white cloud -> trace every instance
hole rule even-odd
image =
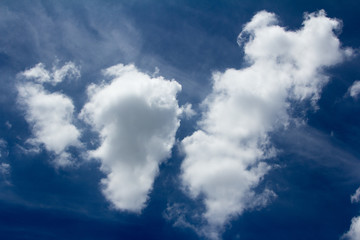
[[[351,222],[351,225],[349,231],[345,234],[343,235],[341,239],[352,240],[356,240],[360,239],[360,217],[354,217]]]
[[[36,82],[41,83],[45,83],[47,82],[53,84],[51,85],[55,85],[61,82],[67,77],[74,79],[79,78],[80,76],[80,72],[78,68],[75,64],[71,62],[67,62],[65,65],[58,69],[55,65],[52,69],[52,72],[47,71],[43,63],[39,63],[34,67],[23,72],[22,73],[22,74],[25,78],[30,79]]]
[[[355,81],[349,89],[348,91],[351,97],[356,98],[357,98],[357,97],[360,93],[360,81]]]
[[[351,222],[351,225],[349,231],[343,235],[341,239],[352,240],[356,240],[360,239],[360,216],[356,217],[354,217]],[[358,188],[355,193],[351,196],[351,201],[352,203],[356,203],[360,202],[360,188]]]
[[[27,70],[22,73],[25,78],[34,80],[35,81],[41,83],[47,82],[51,81],[50,73],[46,70],[44,65],[45,64],[39,63],[34,67],[32,68]]]
[[[40,83],[48,82],[57,83],[67,75],[74,76],[72,69],[70,72],[68,64],[58,70],[54,70],[54,73],[61,72],[57,74],[52,74],[48,80],[47,74],[43,74],[45,70],[42,64],[38,64],[33,68],[26,71],[21,74],[25,77],[24,81],[20,81],[17,85],[18,95],[18,104],[24,109],[26,121],[30,124],[33,137],[26,141],[37,148],[40,144],[44,144],[46,150],[53,152],[56,154],[54,162],[57,167],[66,166],[73,164],[70,154],[66,151],[69,146],[82,146],[79,140],[80,132],[72,123],[73,119],[74,106],[70,98],[60,93],[50,93],[40,84],[25,80],[33,80]],[[58,80],[53,80],[55,76]]]
[[[99,132],[102,144],[95,150],[89,152],[90,156],[101,160],[101,170],[108,175],[101,181],[103,193],[116,209],[138,212],[145,206],[148,194],[152,187],[155,178],[158,172],[158,167],[160,163],[170,156],[175,139],[175,134],[180,123],[178,118],[182,111],[179,107],[175,95],[181,90],[181,86],[174,80],[169,81],[161,77],[153,78],[139,71],[132,65],[124,65],[120,64],[104,70],[104,75],[108,77],[113,78],[111,82],[98,85],[91,84],[88,89],[89,102],[84,107],[81,112],[80,117],[93,126],[95,130]]]
[[[354,203],[360,202],[360,188],[358,188],[355,193],[351,196],[351,202]]]
[[[276,151],[272,148],[268,133],[288,125],[291,119],[291,103],[309,100],[315,105],[320,96],[322,87],[328,82],[328,77],[322,73],[323,68],[339,63],[352,54],[352,49],[342,49],[339,41],[334,33],[341,25],[338,20],[327,18],[324,11],[306,15],[301,29],[297,31],[289,31],[279,25],[276,16],[272,13],[261,11],[254,16],[250,22],[246,24],[238,39],[239,43],[244,46],[245,57],[251,65],[243,70],[229,69],[222,73],[218,72],[213,74],[213,91],[202,103],[204,111],[201,119],[198,123],[200,129],[182,141],[183,148],[186,155],[181,167],[182,171],[181,178],[185,189],[193,199],[203,195],[206,210],[203,216],[207,222],[202,231],[205,236],[212,239],[217,239],[225,223],[233,217],[241,214],[247,209],[266,204],[275,194],[266,188],[263,194],[256,194],[254,189],[271,167],[262,160],[276,155]]]
[[[8,155],[7,148],[7,143],[4,139],[0,138],[0,158],[6,157]]]
[[[7,163],[1,163],[0,166],[0,172],[3,177],[4,177],[10,174],[10,165]]]
[[[55,85],[56,84],[61,82],[66,78],[76,79],[80,77],[80,71],[78,67],[73,63],[71,62],[67,62],[65,65],[60,68],[53,67],[52,77],[53,77],[52,83]]]
[[[196,112],[192,109],[192,105],[193,104],[187,103],[185,105],[181,107],[183,115],[188,119],[189,119],[196,115]]]

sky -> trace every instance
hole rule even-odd
[[[242,240],[273,239],[360,240],[360,32],[358,28],[360,3],[356,1],[294,0],[260,1],[240,0],[210,1],[144,0],[118,1],[82,0],[12,1],[2,0],[0,7],[0,239],[100,239],[104,240],[127,239],[177,239]]]

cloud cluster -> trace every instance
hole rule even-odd
[[[74,105],[70,98],[61,93],[56,92],[50,93],[44,88],[43,84],[48,83],[55,85],[65,79],[65,77],[79,77],[80,73],[74,64],[70,62],[59,69],[55,68],[50,72],[45,69],[43,64],[39,63],[34,67],[20,74],[21,79],[17,85],[18,97],[18,104],[22,107],[25,112],[25,118],[31,128],[33,138],[26,140],[30,144],[37,147],[42,144],[49,151],[55,154],[54,163],[56,167],[70,166],[73,162],[70,155],[67,151],[69,146],[82,146],[79,140],[80,132],[73,124]]]
[[[9,175],[10,173],[10,165],[7,163],[1,163],[0,166],[0,174],[3,176]]]
[[[203,229],[204,235],[212,239],[217,239],[225,223],[232,217],[240,214],[247,209],[266,204],[275,194],[267,189],[262,193],[258,194],[254,189],[271,167],[262,160],[275,156],[276,152],[270,142],[269,133],[276,130],[287,126],[291,119],[292,104],[306,100],[312,102],[315,107],[323,86],[328,82],[328,78],[323,72],[324,67],[328,67],[339,63],[352,54],[352,50],[341,48],[340,41],[333,32],[341,27],[339,20],[327,18],[324,11],[306,15],[301,29],[294,31],[289,31],[278,25],[277,17],[272,13],[261,11],[254,16],[244,27],[238,38],[238,43],[244,47],[245,57],[251,66],[243,69],[227,69],[224,73],[219,72],[213,73],[213,86],[212,93],[201,103],[204,110],[201,119],[198,123],[199,129],[181,142],[186,156],[181,167],[181,177],[183,185],[187,192],[192,198],[203,197],[206,210],[202,217],[208,222]]]
[[[198,221],[207,223],[199,230],[193,225],[187,223],[181,207],[175,206],[168,209],[170,219],[179,214],[178,225],[188,225],[200,234],[212,239],[218,239],[223,227],[231,218],[241,214],[246,210],[266,205],[277,195],[269,189],[256,189],[263,178],[273,168],[263,160],[276,156],[276,149],[272,146],[269,133],[288,126],[292,119],[293,105],[309,100],[315,107],[323,86],[330,80],[324,73],[324,68],[335,65],[352,55],[352,49],[344,49],[334,32],[342,26],[338,20],[328,18],[324,11],[306,15],[301,29],[292,32],[278,25],[278,20],[275,14],[263,11],[255,15],[238,36],[238,44],[243,47],[249,67],[242,69],[231,69],[213,74],[212,92],[202,103],[203,112],[196,131],[181,142],[185,157],[181,167],[181,179],[184,190],[193,199],[204,199],[205,211]],[[176,96],[182,87],[176,81],[157,76],[158,71],[152,76],[140,72],[135,66],[118,64],[103,71],[104,76],[110,80],[99,84],[91,84],[88,88],[88,101],[81,110],[79,117],[87,123],[99,134],[100,144],[95,150],[88,150],[89,157],[101,161],[101,171],[107,175],[101,182],[103,194],[116,209],[139,213],[145,205],[159,170],[159,165],[170,156],[181,116],[190,117],[196,114],[189,104],[179,107]],[[80,78],[80,70],[75,64],[69,62],[59,68],[54,66],[50,72],[42,63],[21,73],[17,87],[19,104],[25,112],[25,119],[30,125],[33,137],[26,141],[36,147],[43,146],[55,155],[54,163],[58,167],[68,166],[74,163],[68,150],[70,146],[81,147],[80,132],[74,124],[74,104],[68,96],[58,92],[49,92],[46,88],[47,84],[54,86],[68,78]],[[358,236],[359,218],[354,218],[352,226],[346,236]],[[356,97],[360,91],[360,84],[356,81],[349,91],[351,96]],[[0,172],[6,173],[11,167],[4,163],[0,165]],[[359,201],[358,190],[351,201]]]
[[[153,78],[139,71],[132,65],[125,65],[120,64],[104,70],[104,75],[113,79],[108,83],[97,85],[91,84],[88,89],[89,100],[80,113],[80,117],[88,123],[99,133],[101,140],[100,146],[89,153],[91,157],[101,160],[101,170],[108,175],[101,181],[103,193],[116,209],[138,212],[144,207],[148,194],[152,187],[154,179],[158,172],[159,164],[170,156],[172,147],[175,141],[175,134],[180,124],[179,116],[183,111],[190,112],[188,107],[184,110],[178,106],[176,95],[182,88],[175,80],[170,81],[160,77]]]
[[[110,78],[110,82],[97,85],[91,83],[87,90],[89,99],[79,114],[79,118],[89,124],[91,129],[99,133],[100,139],[100,145],[97,149],[88,151],[89,158],[101,160],[101,170],[108,176],[101,181],[103,193],[116,209],[138,212],[144,207],[155,178],[158,172],[159,164],[170,156],[175,140],[175,134],[180,124],[180,116],[190,117],[195,114],[189,103],[179,108],[176,96],[182,86],[173,80],[169,81],[160,76],[152,77],[139,71],[132,65],[125,65],[119,64],[103,70],[105,77]],[[21,78],[17,86],[19,105],[24,109],[26,121],[30,124],[33,137],[27,140],[36,150],[42,145],[49,151],[55,154],[54,162],[56,167],[62,167],[74,164],[68,149],[71,146],[79,147],[83,146],[79,139],[80,132],[73,123],[74,119],[74,105],[69,97],[59,92],[50,92],[46,90],[45,84],[55,85],[61,82],[66,78],[76,78],[80,77],[80,70],[70,61],[60,68],[54,67],[50,73],[42,63],[19,74]]]

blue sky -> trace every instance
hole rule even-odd
[[[356,1],[136,1],[1,1],[0,6],[0,227],[0,239],[292,239],[360,239],[360,174],[360,114],[360,60],[359,56],[360,34],[358,28],[360,3]]]

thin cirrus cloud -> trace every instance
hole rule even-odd
[[[67,151],[69,146],[74,146],[78,147],[82,145],[79,140],[80,132],[73,123],[74,106],[72,100],[64,94],[56,92],[51,93],[45,89],[43,85],[47,83],[54,85],[62,81],[66,78],[78,78],[80,75],[80,71],[71,61],[60,68],[54,67],[50,73],[41,62],[34,67],[19,74],[20,80],[17,85],[18,96],[17,101],[19,105],[25,112],[25,118],[30,126],[33,137],[26,141],[36,148],[43,145],[47,151],[55,154],[53,162],[56,167],[63,167],[72,165],[73,161],[71,154]]]
[[[147,198],[159,169],[159,164],[170,156],[175,139],[175,135],[180,123],[179,117],[183,112],[187,113],[191,112],[188,106],[180,109],[176,97],[182,86],[173,80],[169,81],[161,77],[152,77],[137,70],[135,66],[119,64],[104,70],[104,76],[111,78],[110,82],[97,85],[91,84],[88,88],[89,101],[84,106],[79,117],[92,126],[100,135],[101,143],[98,148],[89,152],[90,157],[99,159],[101,163],[101,169],[107,176],[101,181],[103,194],[112,204],[115,209],[139,213],[146,204]]]
[[[243,46],[246,60],[250,63],[249,67],[242,69],[228,69],[224,72],[217,72],[213,74],[213,87],[212,92],[202,103],[204,111],[198,123],[199,129],[182,141],[182,145],[186,155],[181,167],[181,179],[185,190],[191,198],[203,197],[206,211],[202,214],[206,223],[198,232],[211,239],[218,239],[225,225],[232,217],[242,214],[245,210],[264,205],[276,195],[271,190],[266,189],[261,193],[257,193],[254,189],[272,167],[263,160],[276,155],[276,151],[271,144],[269,133],[287,126],[293,120],[290,113],[294,102],[310,101],[314,107],[321,94],[322,87],[330,80],[324,73],[323,68],[335,65],[353,54],[353,50],[349,48],[342,48],[339,40],[333,32],[342,26],[338,20],[326,17],[324,10],[305,16],[302,28],[296,31],[290,31],[278,25],[278,20],[275,14],[264,11],[259,12],[244,27],[238,38],[239,45]]]

